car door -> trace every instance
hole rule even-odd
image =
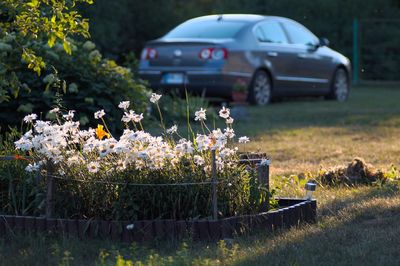
[[[290,76],[285,79],[293,81],[292,88],[293,93],[306,94],[310,94],[325,91],[329,88],[329,83],[331,72],[330,70],[331,66],[331,58],[320,51],[318,38],[302,25],[293,21],[283,21],[283,26],[286,31],[289,38],[291,49],[292,68],[290,71]]]
[[[285,32],[281,25],[277,20],[270,19],[257,24],[254,30],[256,36],[259,43],[259,57],[263,59],[263,64],[271,71],[274,87],[274,94],[277,95],[286,93],[290,88],[291,82],[284,79],[276,79],[276,77],[285,77],[289,76],[292,68],[292,63],[290,51],[289,41]]]

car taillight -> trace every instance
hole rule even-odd
[[[228,57],[228,53],[227,49],[223,48],[205,48],[201,50],[199,54],[199,57],[204,60],[211,59],[216,60],[227,59]]]
[[[144,60],[148,60],[157,58],[157,51],[155,49],[151,48],[146,48],[142,51],[141,58]]]

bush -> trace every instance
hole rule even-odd
[[[119,66],[113,60],[105,59],[90,41],[84,43],[70,40],[73,55],[67,55],[60,44],[56,44],[54,48],[49,48],[47,44],[35,42],[33,46],[39,54],[48,58],[48,64],[53,66],[40,78],[17,59],[15,63],[15,73],[19,80],[25,83],[26,90],[20,91],[18,98],[0,104],[1,111],[0,118],[2,128],[11,125],[15,125],[28,113],[34,112],[40,114],[43,119],[49,114],[45,112],[55,106],[60,107],[60,100],[63,106],[67,106],[72,109],[79,110],[78,119],[82,125],[88,124],[94,111],[102,108],[107,112],[110,123],[110,130],[115,131],[120,123],[116,123],[119,115],[116,107],[121,100],[128,99],[138,112],[144,112],[146,105],[145,100],[148,93],[144,85],[134,79],[130,69]],[[9,57],[18,59],[18,50],[11,50],[7,52]]]

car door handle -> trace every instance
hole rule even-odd
[[[277,57],[278,55],[278,53],[276,52],[269,52],[266,54],[270,57]]]

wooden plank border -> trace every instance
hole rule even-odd
[[[300,225],[304,223],[315,223],[317,219],[317,204],[316,200],[311,200],[282,198],[278,200],[279,204],[284,207],[277,210],[251,215],[247,215],[228,217],[217,220],[200,219],[196,220],[153,220],[131,221],[115,221],[71,219],[58,219],[42,217],[0,215],[0,238],[10,234],[19,234],[46,233],[73,236],[80,238],[95,238],[110,239],[114,241],[133,242],[150,242],[156,240],[160,240],[175,241],[190,236],[195,240],[204,241],[213,241],[225,238],[232,238],[238,235],[250,233],[255,230],[264,230],[268,232]]]

